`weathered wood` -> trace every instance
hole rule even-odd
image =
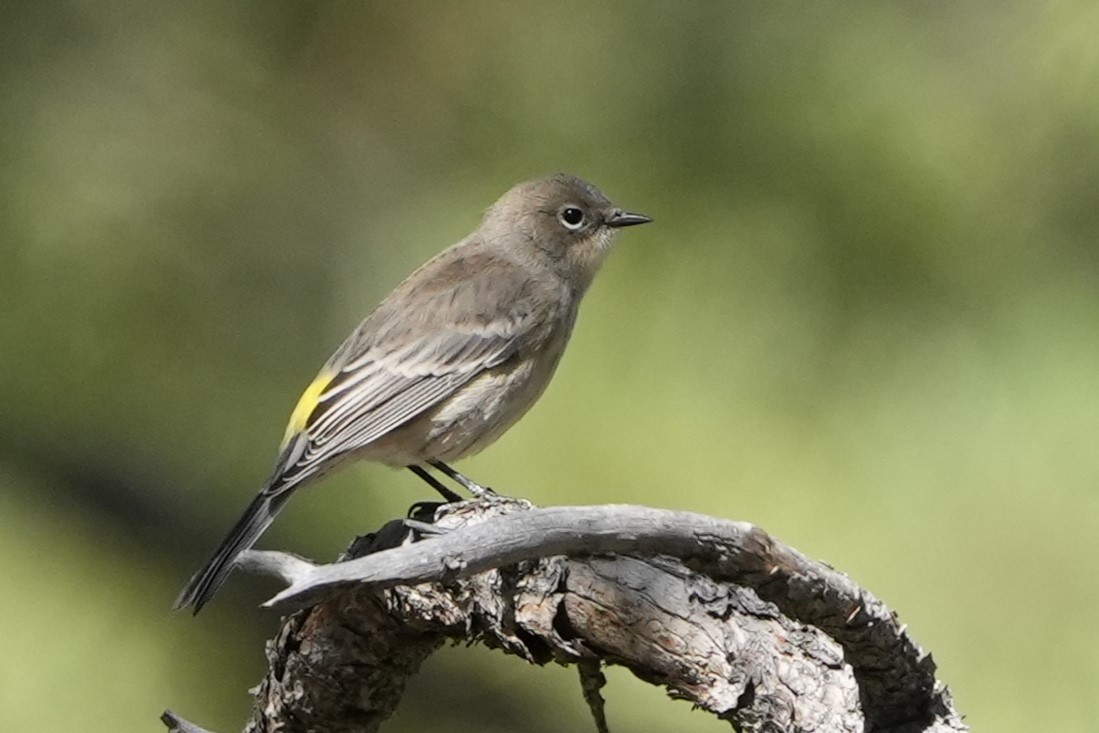
[[[694,514],[628,506],[534,508],[525,501],[499,499],[441,506],[427,537],[394,522],[352,547],[357,558],[319,567],[284,553],[251,552],[241,562],[246,569],[277,575],[289,585],[267,605],[312,605],[291,615],[268,647],[269,673],[256,691],[257,704],[246,731],[374,731],[396,708],[406,680],[446,640],[480,641],[535,663],[578,664],[585,696],[598,722],[602,713],[598,670],[600,664],[617,664],[745,730],[808,731],[966,731],[932,663],[884,605],[845,576],[781,544],[753,525]]]

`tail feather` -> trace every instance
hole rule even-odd
[[[174,611],[193,605],[193,613],[197,614],[223,584],[233,569],[237,557],[252,546],[269,526],[289,498],[293,490],[288,487],[274,494],[264,490],[254,499],[204,566],[193,576],[174,603]]]

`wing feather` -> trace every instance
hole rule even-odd
[[[288,437],[271,486],[273,493],[307,479],[344,454],[361,449],[440,402],[483,371],[502,364],[521,350],[540,347],[560,301],[536,297],[535,283],[521,266],[484,251],[479,242],[473,241],[442,253],[403,283],[356,329],[326,363],[323,371],[333,374],[298,432]],[[416,313],[409,313],[407,303],[416,303]]]

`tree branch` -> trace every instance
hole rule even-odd
[[[281,577],[289,586],[264,605],[313,605],[289,617],[267,651],[271,670],[256,692],[258,702],[246,731],[374,731],[396,708],[406,680],[444,640],[478,640],[542,665],[550,661],[579,665],[585,695],[599,726],[602,710],[600,663],[618,664],[746,730],[883,731],[966,731],[945,687],[934,678],[935,665],[882,603],[843,575],[778,542],[753,525],[688,513],[629,506],[534,508],[524,500],[496,499],[441,506],[432,525],[397,522],[355,544],[347,561],[319,566],[283,553],[251,551],[241,561],[244,568]]]

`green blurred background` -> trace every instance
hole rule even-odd
[[[342,3],[6,2],[0,10],[0,524],[1,730],[155,731],[164,706],[224,733],[241,727],[277,616],[256,609],[273,584],[237,576],[199,618],[169,613],[173,598],[265,478],[295,397],[350,328],[411,269],[476,226],[481,211],[514,182],[561,169],[582,175],[657,223],[625,234],[587,300],[570,350],[548,395],[503,441],[461,467],[479,480],[545,504],[632,502],[753,521],[807,553],[845,570],[892,606],[936,660],[977,730],[1091,730],[1099,711],[1099,581],[1094,564],[1099,546],[1099,5],[1089,2],[855,3]],[[590,731],[572,669],[539,669],[476,649],[448,649],[432,659],[387,730]],[[428,493],[411,474],[365,465],[304,493],[261,544],[325,558]],[[617,670],[607,691],[612,727],[636,732],[728,729]]]

